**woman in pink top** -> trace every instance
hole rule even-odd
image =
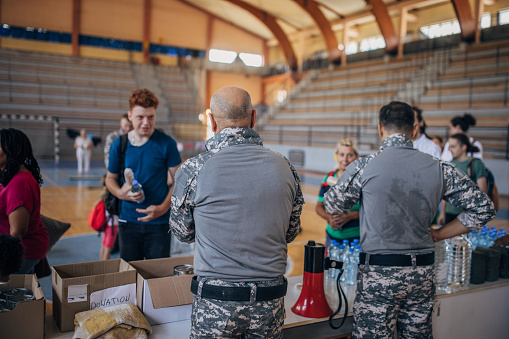
[[[22,266],[18,273],[33,273],[34,267],[40,260],[44,258],[48,249],[49,239],[47,232],[41,221],[40,212],[41,203],[40,194],[40,186],[43,182],[38,164],[32,153],[32,149],[29,138],[22,132],[13,128],[0,130],[0,234],[9,234],[20,239],[24,249],[24,258]]]

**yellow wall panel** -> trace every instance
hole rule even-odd
[[[30,40],[19,39],[9,38],[0,38],[0,48],[10,49],[43,53],[59,54],[64,55],[72,55],[72,48],[70,44],[54,43],[38,41]]]
[[[107,37],[124,40],[130,40],[141,41],[143,32],[143,0],[85,0],[81,2],[81,21],[80,34],[103,37]]]
[[[72,32],[72,0],[66,0],[2,0],[0,3],[0,17],[1,23],[13,26],[30,27],[34,27],[63,32]]]
[[[259,54],[263,55],[263,48],[264,40],[220,20],[214,20],[213,25],[213,31],[211,44],[211,48],[234,51],[238,53],[242,52],[247,53]]]
[[[248,91],[251,97],[253,105],[260,104],[262,97],[261,87],[262,83],[262,78],[259,76],[239,74],[240,73],[218,72],[209,72],[210,80],[210,90],[209,97],[219,89],[225,86],[231,85],[240,87]],[[210,103],[207,103],[207,108]]]
[[[81,57],[90,58],[102,59],[116,61],[122,61],[127,62],[131,61],[136,62],[142,62],[143,57],[141,52],[130,52],[122,50],[116,49],[105,48],[86,46],[80,46],[79,52]]]
[[[161,44],[198,49],[205,49],[206,45],[207,15],[203,12],[176,0],[152,0],[151,25],[151,42]]]

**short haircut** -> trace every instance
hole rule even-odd
[[[14,273],[17,273],[21,267],[23,261],[24,255],[24,251],[23,247],[19,238],[11,236],[3,233],[0,237],[0,276],[7,277]]]
[[[126,113],[122,115],[121,120],[124,119],[129,120],[128,113]]]
[[[231,120],[243,120],[251,118],[252,108],[251,98],[248,92],[244,90],[239,88],[239,94],[241,95],[235,103],[230,100],[219,91],[214,94],[211,99],[211,110],[215,117]]]
[[[159,102],[158,98],[156,97],[154,93],[144,87],[143,89],[136,89],[130,94],[129,103],[130,111],[136,106],[140,106],[146,108],[154,107],[154,109],[157,109]]]
[[[398,132],[402,133],[411,134],[415,123],[414,114],[412,107],[405,103],[396,101],[393,101],[386,105],[381,108],[379,115],[379,122],[382,127],[388,131],[394,132]]]

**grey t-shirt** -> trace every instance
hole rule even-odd
[[[298,174],[285,157],[262,146],[260,138],[253,130],[245,128],[231,128],[222,131],[206,143],[208,151],[185,162],[177,172],[175,187],[172,198],[170,225],[175,236],[182,241],[196,241],[194,267],[195,273],[200,276],[231,281],[258,281],[272,279],[285,273],[287,261],[287,243],[292,241],[300,231],[300,217],[303,201]]]
[[[357,160],[349,165],[337,184],[325,194],[324,201],[326,211],[331,214],[345,213],[360,199],[360,242],[363,252],[374,254],[402,254],[434,252],[434,244],[430,232],[430,227],[442,199],[464,210],[457,218],[463,225],[472,230],[480,227],[495,217],[495,211],[489,197],[464,174],[450,164],[413,149],[411,140],[403,134],[394,134],[385,139],[380,152]]]

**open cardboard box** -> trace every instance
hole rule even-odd
[[[0,284],[0,290],[3,291],[15,288],[26,288],[31,290],[36,300],[23,302],[19,302],[11,312],[0,313],[0,338],[10,338],[14,339],[18,338],[22,339],[29,338],[33,339],[44,338],[45,328],[45,314],[46,302],[42,290],[35,274],[28,275],[11,275],[9,282],[5,284]]]
[[[192,275],[174,276],[173,273],[174,266],[186,264],[193,265],[194,256],[182,257],[166,258],[138,261],[133,261],[128,263],[138,272],[137,283],[137,304],[143,313],[150,325],[153,325],[190,319],[193,299],[193,295],[190,290]]]
[[[112,259],[110,260],[80,263],[52,266],[52,273],[53,303],[53,315],[59,327],[62,332],[74,330],[74,318],[76,313],[90,310],[90,294],[94,292],[113,287],[136,283],[136,272],[128,263],[121,259]],[[84,294],[86,289],[86,297],[82,301],[72,302],[72,295],[69,300],[69,291],[73,292],[77,287],[82,289]]]

